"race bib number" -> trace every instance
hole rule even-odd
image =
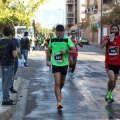
[[[63,62],[63,56],[60,52],[59,54],[54,54],[54,58],[56,62]]]
[[[110,46],[109,49],[109,55],[113,55],[112,56],[120,54],[119,53],[119,47],[115,46]]]

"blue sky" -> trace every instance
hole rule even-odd
[[[36,15],[36,17],[34,18],[36,22],[40,22],[42,26],[43,27],[48,28],[52,28],[54,25],[60,23],[58,24],[62,24],[64,23],[65,25],[65,18],[64,20],[65,14],[65,0],[47,0],[47,2],[46,2],[40,6],[41,7],[37,10]]]

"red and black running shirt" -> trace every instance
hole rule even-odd
[[[105,64],[106,63],[113,65],[120,65],[120,36],[117,36],[116,39],[115,37],[113,41],[108,40],[108,43],[106,45],[105,60]],[[106,36],[103,40],[102,42],[104,42],[108,36]]]

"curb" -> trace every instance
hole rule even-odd
[[[0,120],[9,120],[13,115],[16,109],[16,106],[17,104],[14,106],[2,106],[0,103]],[[17,100],[21,86],[22,86],[22,81],[21,77],[18,77],[17,80],[14,80],[14,87],[16,91],[17,89],[18,93],[16,94],[12,93],[14,94],[11,94],[11,99],[15,101],[17,103]]]

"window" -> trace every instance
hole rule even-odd
[[[97,0],[94,0],[94,5],[97,5]]]
[[[114,1],[112,0],[103,0],[103,4],[105,4],[111,1]]]
[[[73,8],[72,6],[68,6],[68,11],[72,12]]]
[[[73,24],[73,19],[68,19],[68,24]]]

